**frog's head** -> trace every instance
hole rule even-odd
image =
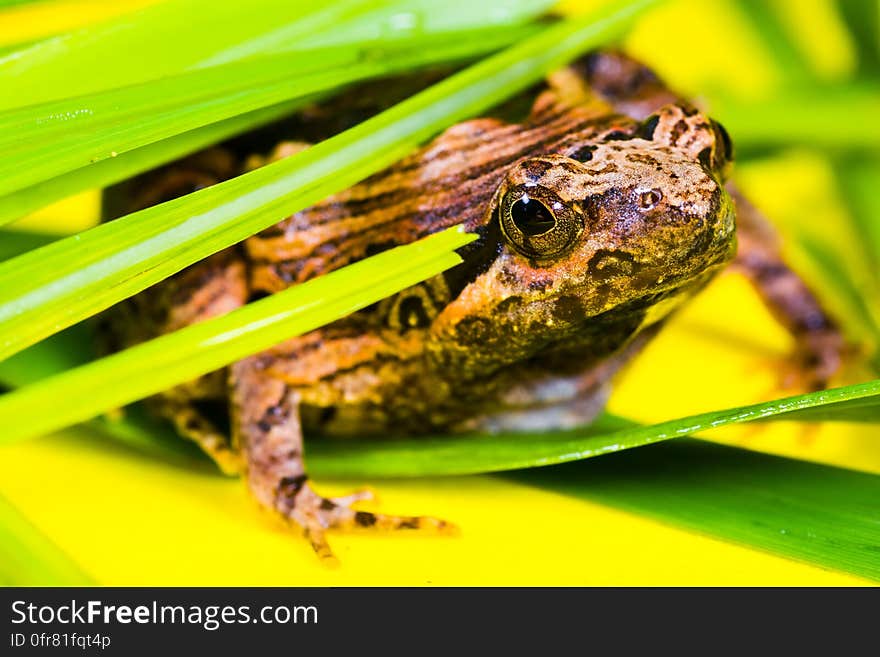
[[[497,191],[486,216],[484,230],[495,236],[483,238],[494,247],[491,262],[462,291],[435,328],[445,348],[466,350],[469,345],[489,349],[500,363],[530,358],[547,346],[565,344],[594,331],[607,318],[624,319],[630,334],[664,316],[673,306],[705,283],[733,254],[735,246],[733,205],[721,182],[730,156],[730,145],[720,126],[692,109],[669,104],[642,122],[622,121],[603,134],[592,133],[582,141],[571,135],[553,153],[514,162]]]

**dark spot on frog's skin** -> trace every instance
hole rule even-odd
[[[369,512],[357,511],[354,518],[356,524],[361,527],[371,527],[375,525],[377,521],[377,519],[375,515]]]
[[[495,315],[504,315],[508,313],[518,305],[521,303],[522,299],[520,296],[513,296],[505,299],[498,304],[495,309]]]
[[[626,160],[630,162],[649,164],[657,166],[657,170],[663,170],[656,158],[647,153],[630,153],[626,155]]]
[[[568,157],[582,163],[592,160],[594,151],[596,150],[596,146],[592,145],[587,145],[579,148],[572,152]]]
[[[496,277],[499,283],[509,287],[515,287],[519,285],[520,281],[518,274],[516,272],[506,269],[501,269],[498,273]]]
[[[636,271],[637,267],[633,255],[627,252],[603,249],[599,249],[593,256],[588,263],[588,270],[591,276],[598,281],[603,281],[620,276],[626,276],[631,275]]]
[[[479,345],[484,343],[487,339],[491,332],[492,325],[489,319],[481,317],[466,317],[457,324],[456,329],[458,342],[464,345]]]
[[[577,296],[566,295],[558,298],[554,303],[552,313],[554,318],[561,323],[570,325],[579,323],[584,320],[586,314],[581,300]]]
[[[522,162],[520,166],[525,171],[531,182],[536,182],[547,173],[547,171],[553,167],[553,164],[545,161],[532,159]]]
[[[419,522],[417,518],[411,518],[400,521],[396,528],[401,529],[419,529]]]
[[[327,511],[331,511],[333,510],[338,506],[330,500],[325,498],[321,500],[319,507],[322,510]]]
[[[679,178],[679,176],[678,175],[674,173],[670,173],[668,177],[672,180],[678,180]]]
[[[258,428],[263,432],[267,433],[272,430],[272,425],[264,420],[262,420],[257,423]]]
[[[608,162],[605,166],[599,169],[591,169],[586,171],[590,175],[600,175],[608,173],[613,173],[618,171],[617,165],[612,162]]]
[[[679,120],[673,127],[670,134],[670,144],[676,145],[681,136],[687,132],[688,128],[687,123],[683,120]]]
[[[572,174],[577,175],[581,175],[582,171],[579,167],[571,162],[565,161],[560,161],[562,162],[557,162],[554,166],[561,169],[566,172]],[[570,179],[565,181],[565,183],[570,182]]]

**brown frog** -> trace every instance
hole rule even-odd
[[[803,368],[811,385],[820,387],[837,367],[841,343],[837,330],[799,279],[781,262],[773,235],[755,211],[723,183],[732,158],[730,139],[720,125],[668,90],[648,69],[618,53],[595,53],[550,76],[524,121],[477,118],[450,128],[425,147],[386,170],[194,266],[115,308],[110,319],[122,346],[217,315],[372,254],[457,224],[480,237],[461,251],[462,265],[355,314],[161,395],[154,403],[184,434],[198,442],[226,472],[243,473],[259,503],[299,525],[320,557],[333,557],[324,536],[327,529],[353,527],[447,529],[449,524],[429,517],[400,517],[353,510],[350,505],[363,496],[327,499],[311,488],[303,462],[303,433],[346,435],[556,427],[590,423],[606,401],[611,376],[653,336],[666,318],[735,258],[800,344]],[[134,181],[123,192],[127,212],[187,192],[304,148],[304,144],[286,141],[267,157],[242,161],[226,148],[211,149]],[[740,253],[737,257],[735,206],[739,206]]]

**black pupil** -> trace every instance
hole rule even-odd
[[[511,208],[511,217],[514,223],[524,235],[534,236],[545,233],[553,228],[556,222],[552,214],[548,208],[538,201],[529,199],[523,199],[515,202]]]

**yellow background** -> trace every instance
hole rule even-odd
[[[343,565],[334,571],[321,566],[304,541],[255,508],[240,482],[224,478],[207,466],[184,467],[137,454],[77,427],[54,436],[3,448],[0,464],[0,493],[99,584],[201,585],[554,585],[848,585],[863,580],[686,532],[610,508],[491,476],[405,481],[318,482],[323,493],[341,493],[367,483],[377,488],[381,500],[366,506],[401,513],[428,513],[456,521],[463,530],[459,537],[333,534],[330,540]],[[639,420],[656,421],[780,396],[778,369],[791,347],[790,339],[770,317],[748,285],[735,275],[725,275],[680,315],[624,375],[611,402],[611,410]],[[755,101],[778,85],[783,73],[775,69],[770,55],[731,2],[672,1],[639,23],[626,43],[629,50],[654,66],[672,84],[697,95],[701,89],[724,88]],[[738,178],[757,203],[782,224],[790,220],[790,197],[814,211],[805,221],[821,223],[844,213],[828,164],[821,154],[801,149],[738,168]],[[774,424],[730,429],[718,438],[744,446],[880,473],[880,445],[871,426]],[[84,22],[76,7],[88,5],[88,21],[101,13],[147,4],[131,0],[117,3],[64,2],[45,22],[39,8],[14,9],[2,22],[0,43],[30,39]],[[814,2],[808,25],[822,27],[821,38],[802,37],[809,57],[819,75],[831,78],[848,74],[854,64],[851,46],[826,2]],[[98,196],[90,192],[48,208],[21,225],[78,229],[95,221]],[[790,11],[803,13],[797,2],[787,1]]]

